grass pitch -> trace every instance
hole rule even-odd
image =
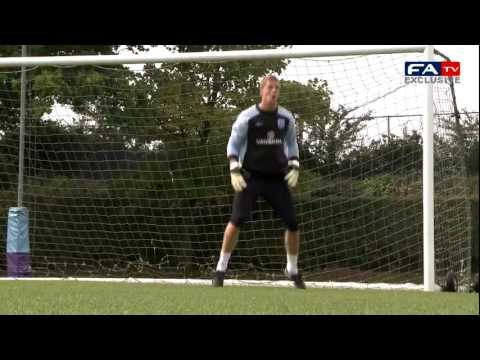
[[[304,291],[292,288],[228,286],[223,288],[195,285],[171,285],[124,283],[98,283],[73,281],[0,281],[0,314],[19,314],[23,315],[56,314],[106,314],[198,315],[330,315],[364,315],[453,314],[479,315],[479,297],[477,293],[429,293],[418,291],[327,289],[311,288]]]

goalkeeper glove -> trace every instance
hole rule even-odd
[[[285,179],[287,182],[289,187],[292,188],[296,187],[298,181],[299,173],[299,161],[297,160],[290,160],[288,163],[289,170],[286,176],[285,175]]]
[[[233,189],[234,187],[235,192],[240,192],[244,190],[247,186],[247,185],[241,173],[241,167],[238,161],[234,160],[233,159],[230,163],[230,168],[231,182]]]

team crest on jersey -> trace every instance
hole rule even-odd
[[[278,128],[279,130],[283,130],[285,126],[285,119],[281,118],[278,118],[277,121]]]

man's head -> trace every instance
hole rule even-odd
[[[266,110],[273,110],[277,107],[280,90],[280,85],[279,81],[277,77],[273,75],[267,75],[261,80],[260,85],[261,107]]]

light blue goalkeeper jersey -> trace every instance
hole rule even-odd
[[[295,119],[291,113],[283,107],[279,106],[276,111],[270,112],[262,111],[257,104],[252,106],[240,113],[233,125],[231,134],[227,148],[227,157],[236,159],[241,163],[243,168],[254,174],[265,175],[285,175],[288,165],[288,160],[298,159],[299,155],[298,145],[296,140]]]

